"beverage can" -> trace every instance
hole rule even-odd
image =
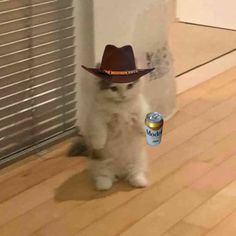
[[[164,122],[161,114],[157,112],[151,112],[146,115],[145,124],[146,138],[147,144],[155,146],[154,145],[160,144],[161,141],[163,124]]]

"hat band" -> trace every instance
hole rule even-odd
[[[110,75],[127,75],[134,74],[138,72],[138,70],[123,71],[119,71],[105,70],[100,70],[103,72]]]

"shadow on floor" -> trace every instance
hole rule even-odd
[[[113,194],[117,192],[125,192],[135,190],[129,184],[121,181],[117,182],[119,183],[114,183],[114,185],[111,190],[105,191],[97,191],[95,188],[94,182],[90,176],[87,170],[85,170],[73,176],[68,179],[60,186],[56,189],[54,199],[55,201],[60,202],[71,200],[91,200],[105,197]]]

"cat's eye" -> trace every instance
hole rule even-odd
[[[113,91],[117,91],[118,90],[117,87],[113,86],[109,88]]]
[[[130,89],[135,85],[132,83],[127,85],[127,89]]]

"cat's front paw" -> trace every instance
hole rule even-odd
[[[131,185],[135,187],[143,188],[147,186],[148,184],[148,182],[144,174],[142,173],[138,173],[140,174],[133,175],[128,178],[128,180]]]
[[[107,190],[111,188],[113,183],[112,179],[106,176],[99,176],[97,177],[96,178],[96,189],[102,191]]]
[[[135,128],[138,132],[139,133],[143,135],[145,135],[144,121],[140,119],[139,119],[136,117],[132,117],[131,121],[131,125],[135,127]]]

